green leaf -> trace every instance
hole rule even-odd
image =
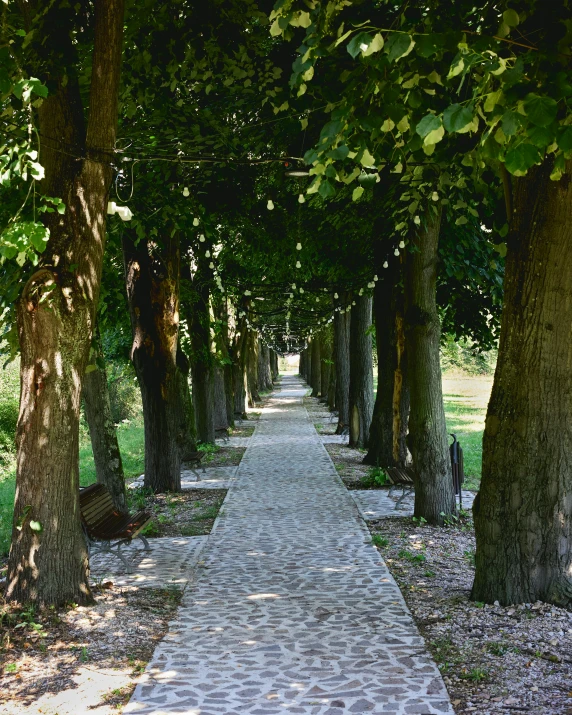
[[[542,127],[531,127],[527,132],[528,141],[540,149],[543,149],[553,143],[554,139],[554,133],[551,129]]]
[[[415,45],[415,41],[409,34],[401,33],[394,33],[388,40],[385,47],[390,62],[395,62],[410,53]]]
[[[424,138],[431,132],[439,129],[442,125],[441,118],[431,113],[428,114],[417,124],[416,129],[417,134]]]
[[[531,93],[527,97],[524,103],[524,108],[528,117],[533,124],[541,127],[545,127],[552,123],[556,117],[558,109],[558,105],[556,101],[549,97],[541,96]]]
[[[372,167],[375,165],[375,161],[374,157],[370,154],[369,150],[366,148],[363,152],[360,162],[364,167]]]
[[[362,50],[367,49],[373,40],[373,37],[368,33],[363,32],[356,35],[350,40],[347,46],[347,50],[350,55],[355,59]]]
[[[567,127],[560,127],[557,138],[558,147],[565,152],[572,152],[572,125]]]
[[[417,38],[416,43],[416,50],[419,55],[424,58],[428,58],[434,54],[438,51],[439,47],[437,43],[433,34],[428,35],[422,35]]]
[[[378,178],[378,174],[374,173],[368,173],[362,172],[358,178],[358,182],[365,187],[372,186],[376,183]]]
[[[328,157],[334,160],[343,160],[348,157],[349,152],[349,148],[345,145],[341,145],[327,153]]]
[[[381,34],[377,33],[373,38],[367,49],[362,51],[363,56],[366,57],[370,56],[379,51],[383,48],[384,44],[384,40]]]
[[[505,160],[505,166],[510,173],[516,176],[524,176],[531,167],[541,162],[541,156],[537,148],[531,144],[524,143],[508,151]]]
[[[449,132],[465,133],[469,131],[473,121],[473,114],[472,110],[459,104],[453,104],[446,108],[443,114],[443,122],[445,129]]]
[[[502,129],[505,136],[512,136],[516,134],[522,125],[523,116],[518,113],[510,110],[503,114],[502,121]]]
[[[359,199],[363,194],[365,190],[363,186],[358,186],[353,190],[352,197],[352,201],[355,201]]]
[[[321,182],[318,192],[324,199],[330,198],[334,196],[336,192],[335,187],[328,181],[326,180]]]

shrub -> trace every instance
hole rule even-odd
[[[135,418],[141,414],[142,408],[140,392],[133,367],[130,363],[126,363],[117,361],[109,361],[106,366],[112,414],[114,422],[118,423],[124,420]]]

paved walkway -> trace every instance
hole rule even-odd
[[[394,715],[453,713],[440,673],[428,654],[397,587],[373,545],[353,499],[342,484],[301,402],[306,389],[295,377],[287,376],[264,410],[214,529],[201,555],[203,562],[195,581],[187,588],[181,608],[124,713],[207,715],[273,715],[279,713],[298,713],[302,715],[337,715],[371,713]]]

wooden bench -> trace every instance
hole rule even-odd
[[[148,512],[142,511],[134,515],[119,512],[114,505],[110,494],[106,486],[102,484],[94,484],[80,490],[80,507],[82,523],[87,542],[89,557],[94,552],[110,553],[118,557],[124,565],[126,572],[130,573],[134,570],[121,551],[121,546],[130,543],[135,538],[140,538],[146,551],[151,551],[148,540],[140,533],[153,518]]]
[[[395,488],[400,488],[404,491],[396,504],[395,509],[396,509],[406,496],[414,492],[413,468],[409,467],[402,468],[398,467],[386,467],[385,471],[392,486],[390,487],[389,496]]]
[[[188,465],[191,470],[196,476],[198,481],[200,481],[200,476],[197,470],[198,467],[202,468],[203,473],[207,472],[206,471],[204,465],[202,465],[201,461],[206,453],[201,451],[197,451],[195,452],[190,452],[185,455],[184,462]]]

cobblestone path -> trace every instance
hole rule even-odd
[[[306,388],[295,378],[287,375],[264,411],[223,506],[223,511],[202,554],[203,564],[186,592],[180,610],[137,687],[125,713],[207,715],[273,715],[281,712],[309,715],[454,713],[439,672],[426,650],[397,587],[374,547],[353,500],[338,476],[301,402]]]

